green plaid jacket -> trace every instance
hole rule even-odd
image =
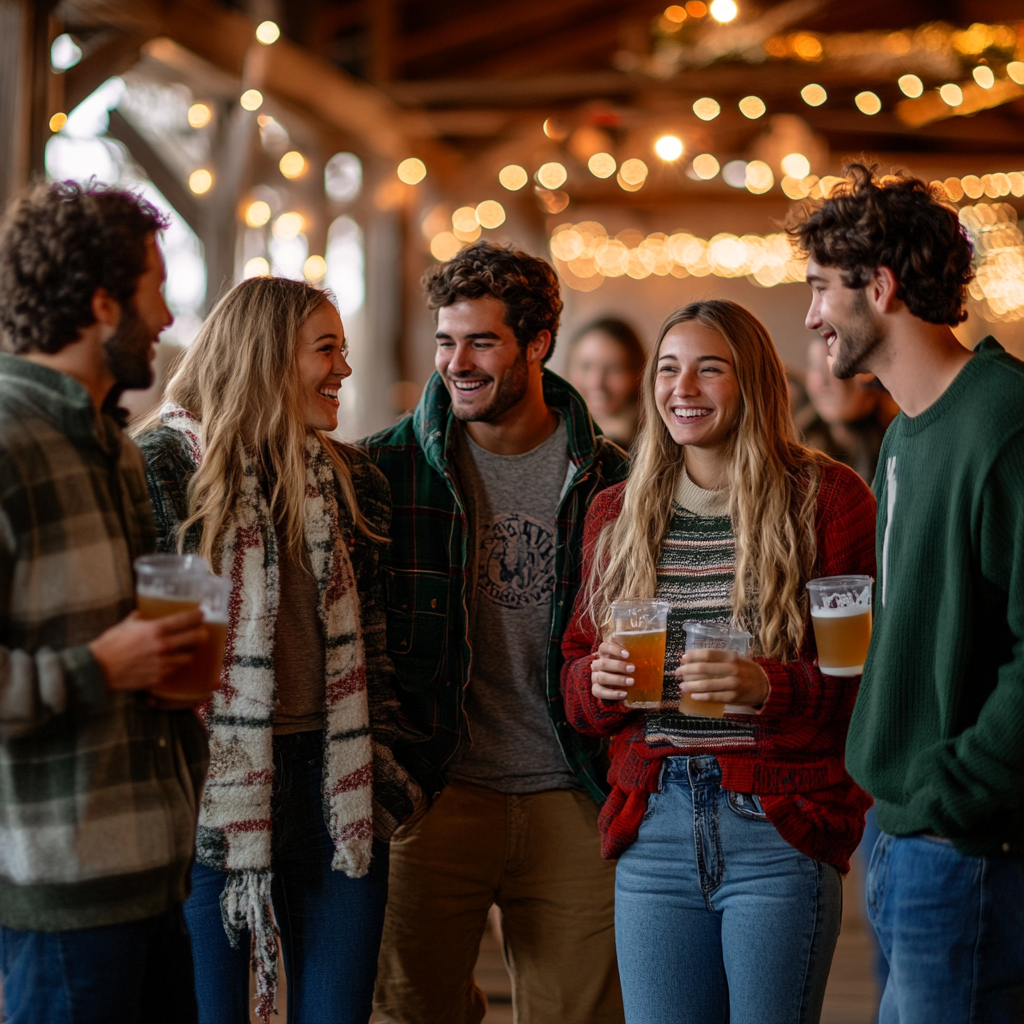
[[[360,442],[389,480],[394,507],[390,547],[385,556],[388,649],[397,675],[404,727],[417,735],[399,753],[429,794],[438,794],[446,783],[447,768],[470,737],[462,698],[470,677],[471,656],[468,616],[471,571],[467,520],[451,448],[453,423],[448,392],[440,377],[434,373],[414,414]],[[559,504],[556,527],[556,582],[547,654],[546,695],[549,717],[567,763],[598,802],[605,796],[605,759],[600,741],[578,735],[567,722],[559,686],[562,640],[579,584],[584,517],[592,500],[601,490],[626,478],[626,454],[596,431],[583,400],[571,386],[550,371],[544,371],[544,399],[566,419],[572,474]]]
[[[133,559],[154,549],[154,533],[141,456],[114,418],[105,416],[102,433],[85,387],[70,377],[7,354],[0,354],[0,925],[22,930],[55,931],[116,924],[156,915],[186,900],[199,793],[206,770],[207,749],[204,729],[192,711],[164,712],[150,708],[145,694],[106,691],[101,671],[86,644],[125,617],[134,607]]]

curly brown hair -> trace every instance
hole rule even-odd
[[[424,274],[422,282],[426,303],[436,316],[437,310],[458,301],[491,295],[505,303],[505,323],[511,328],[520,346],[524,348],[543,330],[550,330],[552,341],[544,360],[548,360],[553,352],[563,306],[555,270],[545,261],[522,251],[488,242],[477,242],[456,254],[451,260],[431,268]]]
[[[10,203],[0,227],[0,330],[4,349],[16,353],[34,351],[54,354],[77,339],[81,329],[95,323],[91,303],[97,288],[102,288],[123,305],[131,301],[147,261],[146,239],[168,225],[165,217],[140,195],[91,182],[81,185],[71,182],[33,185]]]
[[[890,267],[900,285],[897,294],[914,316],[931,323],[955,326],[967,318],[965,304],[967,287],[973,277],[973,249],[955,211],[925,182],[901,172],[877,177],[877,168],[854,162],[844,169],[845,181],[836,186],[828,198],[817,204],[806,203],[797,208],[787,229],[794,244],[821,265],[840,268],[842,282],[852,289],[866,286],[877,266]]]

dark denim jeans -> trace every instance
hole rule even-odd
[[[279,736],[274,739],[274,785],[272,801],[272,896],[287,981],[287,1024],[366,1024],[370,1014],[388,886],[388,846],[374,840],[372,867],[365,877],[354,879],[330,868],[334,849],[324,820],[321,790],[323,736],[318,732]],[[197,864],[193,872],[193,891],[184,908],[191,937],[201,1024],[248,1024],[249,935],[243,932],[238,948],[232,948],[222,925],[220,901],[226,874]]]
[[[118,925],[59,932],[31,932],[0,928],[0,973],[3,979],[3,1020],[8,1024],[194,1024],[198,1020],[188,933],[180,907],[155,917]]]
[[[752,796],[722,790],[719,762],[712,756],[667,758],[659,793],[652,794],[637,840],[619,859],[616,875],[616,943],[627,1023],[634,1024],[813,1024],[819,1020],[828,973],[840,927],[842,890],[838,871],[797,851],[782,839]]]
[[[883,832],[876,844],[870,866],[867,889],[868,913],[889,963],[890,972],[879,1010],[879,1024],[1020,1024],[1024,1019],[1024,861],[963,856],[949,841],[923,836],[897,838]]]

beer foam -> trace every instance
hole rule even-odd
[[[868,605],[853,604],[837,608],[811,608],[811,614],[812,618],[840,618],[853,617],[870,614],[872,608]]]

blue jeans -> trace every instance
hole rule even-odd
[[[194,1024],[198,1020],[189,939],[180,906],[158,916],[124,924],[69,931],[39,932],[0,928],[0,975],[3,979],[3,1020],[10,1024]]]
[[[272,800],[272,896],[287,981],[287,1022],[291,1024],[366,1024],[370,1014],[388,885],[388,846],[375,840],[369,874],[356,880],[330,868],[334,850],[322,813],[322,734],[309,732],[274,737],[274,784]],[[243,933],[238,947],[233,949],[222,925],[220,901],[226,874],[197,863],[193,872],[193,889],[185,908],[193,951],[201,1024],[246,1024],[249,1020],[249,934]]]
[[[894,837],[883,832],[875,847],[869,871],[867,890],[868,913],[891,968],[879,1011],[879,1024],[1018,1024],[1024,1020],[1024,861],[964,856],[949,841],[927,836]]]
[[[839,871],[804,855],[784,841],[764,814],[756,797],[722,790],[719,762],[712,756],[667,758],[659,792],[652,794],[637,840],[619,859],[616,876],[616,943],[627,1024],[812,1024],[819,1020],[826,982],[840,926],[842,893]]]

